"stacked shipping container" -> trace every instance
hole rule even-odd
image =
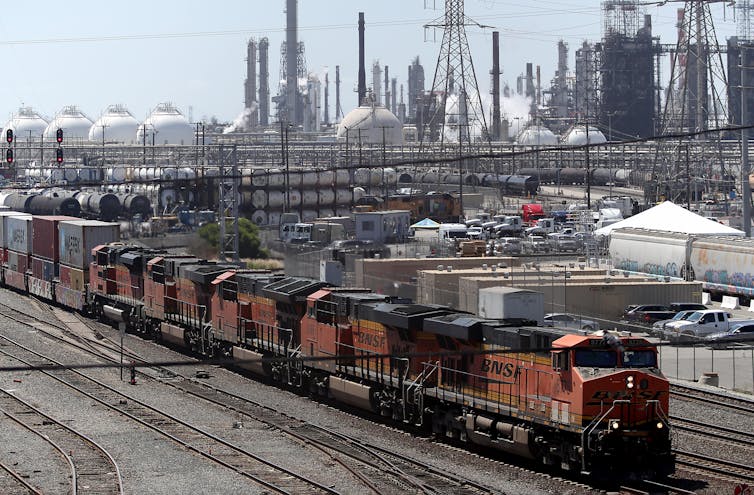
[[[31,268],[31,275],[28,279],[28,289],[30,293],[49,299],[53,299],[53,280],[58,277],[59,245],[58,226],[60,222],[78,220],[74,217],[64,216],[34,216],[32,222],[32,232],[31,239],[32,247]]]
[[[7,267],[5,275],[5,283],[9,286],[23,291],[27,291],[26,280],[26,273],[28,268],[30,268],[30,259],[32,251],[32,218],[29,214],[20,216],[7,216],[3,218],[4,248],[6,249]]]

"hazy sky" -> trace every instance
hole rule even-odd
[[[279,79],[280,42],[285,38],[285,0],[222,0],[214,1],[178,0],[113,2],[72,0],[66,2],[42,0],[33,2],[4,2],[0,16],[0,53],[2,80],[0,84],[0,125],[23,104],[51,117],[65,105],[76,104],[94,120],[109,104],[124,103],[140,121],[160,102],[171,101],[187,115],[191,106],[194,120],[213,116],[230,122],[243,110],[246,46],[249,37],[268,37],[270,42],[270,92],[275,95]],[[299,39],[305,42],[308,71],[330,74],[330,115],[334,116],[334,66],[341,65],[343,111],[347,113],[356,103],[355,89],[358,57],[357,12],[366,12],[367,84],[373,59],[390,66],[390,75],[405,85],[409,61],[418,54],[425,67],[427,85],[431,85],[442,33],[435,34],[421,26],[443,15],[444,0],[299,0]],[[541,65],[543,86],[547,87],[557,65],[557,41],[562,38],[570,45],[569,68],[573,68],[573,53],[583,40],[599,40],[602,31],[601,0],[465,0],[467,15],[500,31],[503,80],[513,86],[528,61]],[[489,91],[492,29],[466,28],[481,91]],[[645,8],[653,17],[654,32],[661,35],[663,43],[675,43],[675,12],[684,2],[668,2],[666,6]],[[736,25],[731,7],[713,6],[719,39],[735,34]]]

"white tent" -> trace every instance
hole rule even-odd
[[[734,235],[743,236],[744,232],[705,218],[669,201],[666,201],[643,212],[621,221],[594,231],[595,236],[599,237],[608,236],[613,229],[624,228],[628,227],[649,229],[661,231],[694,234],[723,235]]]

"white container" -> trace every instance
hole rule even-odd
[[[346,170],[339,169],[336,171],[336,175],[335,179],[336,185],[341,186],[350,185],[350,179],[349,172]]]
[[[115,182],[121,182],[126,180],[126,169],[122,167],[118,167],[116,168],[107,168],[106,174],[108,181]]]
[[[354,173],[354,183],[359,186],[370,186],[371,175],[370,170],[365,168],[358,168]]]
[[[270,169],[269,173],[267,178],[269,187],[280,188],[285,187],[285,174],[278,169]]]
[[[22,254],[30,254],[32,251],[32,216],[13,216],[5,217],[5,243],[4,247]]]
[[[281,208],[285,203],[285,196],[284,192],[280,191],[269,191],[267,194],[267,208]]]
[[[335,179],[335,175],[333,171],[329,170],[318,171],[318,183],[321,188],[329,187],[333,187]]]
[[[31,215],[25,213],[14,211],[4,210],[0,210],[0,221],[2,225],[0,229],[0,244],[3,248],[7,249],[8,230],[7,229],[8,221],[15,217],[27,217],[31,219]]]
[[[77,220],[75,221],[63,221],[58,224],[59,235],[60,263],[81,269],[87,268],[91,259],[91,252],[93,248],[100,245],[120,241],[119,227],[118,223],[110,223],[93,220]]]
[[[289,187],[294,188],[300,188],[302,183],[302,173],[296,169],[295,171],[291,170],[288,174],[288,181]],[[285,177],[285,172],[283,172],[283,176]]]
[[[317,185],[318,177],[318,172],[307,171],[306,172],[295,174],[300,176],[302,183],[305,188],[309,188],[313,187]]]
[[[522,318],[534,321],[542,325],[544,321],[544,293],[513,287],[490,287],[479,290],[479,316],[483,318],[497,319],[512,318]]]
[[[251,180],[253,187],[264,187],[268,185],[269,175],[266,170],[260,169],[253,170],[253,172],[249,169],[243,169],[243,174],[244,178],[250,171],[252,176]]]
[[[301,205],[301,200],[302,200],[300,192],[297,190],[289,190],[288,193],[291,208],[295,208]]]

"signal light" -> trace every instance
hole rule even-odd
[[[14,159],[13,155],[13,151],[12,149],[8,149],[6,152],[6,160],[8,164],[12,163]]]
[[[58,128],[56,132],[56,139],[59,144],[63,142],[63,130],[62,128]]]
[[[60,148],[59,147],[56,151],[56,160],[58,164],[64,163],[62,162],[64,161],[63,154],[63,150]]]
[[[13,130],[11,129],[7,129],[6,132],[6,139],[9,144],[13,142],[14,136]]]

